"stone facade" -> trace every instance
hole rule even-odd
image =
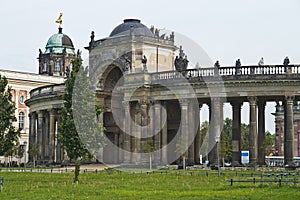
[[[277,102],[276,108],[276,112],[272,113],[275,117],[275,124],[276,130],[275,128],[276,134],[276,152],[278,156],[282,156],[284,151],[284,106]],[[300,157],[300,107],[299,103],[295,101],[294,104],[293,108],[294,116],[294,124],[293,122],[294,130],[294,140],[293,138],[294,143],[294,147],[293,152],[294,152],[294,156]]]
[[[0,74],[8,79],[8,85],[12,88],[13,100],[16,106],[15,115],[18,121],[13,124],[17,128],[22,128],[20,141],[19,141],[22,146],[26,142],[29,144],[28,138],[29,139],[30,126],[29,119],[29,107],[24,102],[30,98],[30,91],[35,88],[51,84],[59,84],[64,82],[64,78],[58,77],[38,75],[38,74],[29,73],[13,71],[4,70],[0,70]],[[2,162],[8,162],[3,156],[1,159]],[[19,160],[15,158],[12,159],[18,162]],[[27,150],[28,150],[28,145],[26,146]]]
[[[264,165],[264,153],[261,148],[265,132],[265,106],[268,101],[281,101],[285,107],[284,118],[284,147],[285,164],[293,167],[294,147],[294,118],[293,101],[300,101],[299,90],[300,66],[250,66],[190,69],[180,72],[174,70],[174,55],[177,48],[174,44],[174,34],[167,37],[159,35],[158,31],[146,27],[137,20],[129,19],[114,29],[109,37],[97,40],[92,32],[90,44],[86,48],[89,52],[89,74],[96,97],[96,103],[103,105],[104,111],[98,119],[104,125],[107,144],[98,156],[98,160],[105,163],[115,163],[132,166],[143,166],[147,165],[149,155],[144,152],[148,142],[152,140],[152,144],[155,148],[154,164],[159,165],[170,163],[180,163],[180,155],[186,156],[188,165],[198,164],[200,160],[200,154],[206,153],[212,166],[217,165],[217,146],[216,141],[222,130],[223,124],[223,104],[228,102],[232,105],[233,113],[233,125],[232,129],[233,147],[232,165],[237,166],[241,165],[241,105],[245,102],[249,102],[250,146],[250,166]],[[64,152],[54,138],[58,134],[57,127],[60,122],[58,111],[62,108],[63,85],[52,85],[31,90],[31,98],[26,102],[30,107],[31,120],[30,133],[30,142],[39,146],[38,163],[65,162]],[[210,125],[206,148],[200,145],[200,111],[203,104],[209,105]]]

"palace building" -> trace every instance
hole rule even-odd
[[[188,60],[181,46],[177,47],[173,41],[176,36],[173,32],[166,34],[161,34],[159,30],[152,27],[148,28],[137,19],[125,19],[122,23],[115,27],[106,38],[96,39],[95,33],[91,32],[90,41],[85,48],[89,53],[89,77],[91,81],[90,88],[94,91],[96,98],[96,103],[103,105],[103,112],[97,120],[105,126],[104,134],[107,139],[106,145],[98,151],[97,158],[100,162],[126,165],[144,166],[148,164],[149,152],[145,151],[150,144],[153,151],[153,164],[160,165],[179,163],[183,154],[189,165],[200,164],[200,155],[207,156],[211,165],[217,165],[218,142],[223,125],[223,103],[230,103],[232,107],[232,166],[241,166],[241,163],[241,141],[241,107],[244,102],[249,102],[249,123],[250,127],[249,140],[250,166],[265,165],[265,153],[262,147],[265,134],[265,106],[267,102],[280,102],[281,107],[276,110],[276,119],[277,133],[283,135],[280,145],[284,144],[282,151],[287,166],[295,166],[293,158],[298,155],[300,137],[296,137],[295,124],[299,111],[293,107],[296,101],[300,101],[300,65],[279,65],[241,66],[199,68],[193,69],[187,68]],[[59,28],[58,32],[50,37],[46,45],[45,51],[40,50],[38,58],[39,64],[39,74],[1,71],[9,80],[17,107],[16,114],[18,118],[17,126],[23,127],[21,142],[28,140],[30,146],[35,146],[38,150],[37,155],[29,154],[29,163],[48,164],[69,162],[62,145],[57,142],[58,127],[61,122],[59,112],[64,106],[63,97],[65,90],[64,82],[72,69],[71,60],[80,56],[80,50],[76,53],[71,39]],[[200,129],[200,111],[203,105],[207,105],[209,109],[209,130],[206,138],[201,138]]]
[[[39,55],[38,59],[39,63],[39,74],[4,70],[0,70],[0,75],[7,77],[9,86],[12,87],[13,99],[15,103],[16,107],[15,113],[17,118],[17,122],[15,122],[15,127],[22,129],[21,133],[20,144],[21,145],[26,147],[26,152],[28,152],[30,146],[29,139],[29,135],[32,124],[28,123],[33,116],[30,114],[29,107],[25,103],[25,101],[29,100],[32,95],[30,95],[30,91],[36,88],[41,88],[40,93],[47,93],[52,92],[46,88],[51,85],[61,85],[62,87],[61,92],[64,93],[64,82],[71,68],[71,60],[76,57],[75,49],[73,45],[72,41],[67,35],[62,33],[62,28],[60,27],[58,32],[50,37],[47,42],[46,46],[45,51],[39,50]],[[9,162],[6,158],[2,157],[1,160],[3,162]],[[20,161],[17,158],[12,159],[18,162]],[[34,106],[30,109],[33,110]],[[24,157],[23,160],[20,162],[24,162]],[[41,106],[40,104],[35,106]]]

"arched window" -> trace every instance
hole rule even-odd
[[[19,127],[20,129],[24,129],[24,112],[20,112],[19,115]]]
[[[61,62],[57,61],[55,63],[54,71],[56,72],[60,72],[60,63]]]
[[[25,99],[23,95],[21,95],[20,98],[20,103],[23,104],[24,104]]]

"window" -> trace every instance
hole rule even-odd
[[[45,61],[43,64],[43,70],[41,71],[46,72],[47,72],[47,63]]]
[[[54,71],[56,72],[60,72],[60,63],[61,62],[57,61],[55,63]]]
[[[20,98],[20,103],[23,104],[24,104],[25,99],[23,95],[21,95]]]
[[[24,112],[20,112],[19,115],[19,127],[20,129],[24,129]]]

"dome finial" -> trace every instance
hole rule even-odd
[[[63,13],[62,12],[60,13],[58,18],[55,22],[59,24],[59,28],[61,28],[62,24],[62,19]]]

